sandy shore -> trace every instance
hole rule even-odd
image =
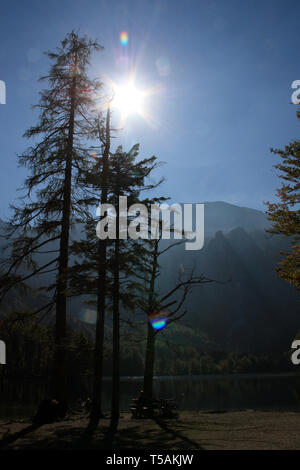
[[[114,448],[125,449],[165,449],[169,450],[190,449],[216,450],[231,449],[300,449],[300,413],[296,412],[249,411],[223,412],[180,412],[179,417],[171,420],[155,421],[150,419],[140,420],[132,419],[129,413],[122,413],[118,432],[115,436],[112,445],[107,437],[108,419],[102,420],[96,430],[87,430],[88,421],[86,417],[74,416],[60,423],[49,424],[36,428],[29,422],[0,420],[0,448],[5,449],[75,449],[79,448],[108,449]]]

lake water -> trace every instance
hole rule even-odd
[[[154,382],[155,394],[162,398],[174,398],[178,404],[179,410],[213,410],[217,411],[250,409],[300,411],[300,374],[238,374],[223,376],[218,375],[166,377],[157,377]],[[34,412],[36,406],[43,397],[47,396],[47,385],[37,380],[3,383],[0,387],[0,417],[30,417]],[[142,377],[121,377],[121,411],[128,411],[133,397],[137,397],[142,387]],[[111,381],[108,377],[104,381],[103,396],[104,410],[110,410],[111,390]],[[74,399],[79,397],[86,398],[90,394],[88,385],[79,391],[74,390]]]

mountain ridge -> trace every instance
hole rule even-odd
[[[182,269],[187,270],[195,266],[199,273],[221,282],[209,284],[192,290],[186,302],[188,313],[183,324],[199,332],[204,332],[215,344],[224,349],[235,348],[239,350],[259,351],[288,350],[292,340],[299,329],[299,298],[292,287],[276,276],[275,268],[280,258],[279,252],[289,249],[289,240],[280,236],[267,234],[265,230],[269,225],[266,214],[256,209],[245,208],[221,201],[205,203],[205,237],[203,249],[198,251],[186,251],[183,244],[168,250],[161,260],[162,273],[159,286],[162,291],[166,291],[177,282]],[[91,309],[80,299],[76,298],[69,301],[69,310],[75,318],[84,321],[86,311]],[[80,238],[80,228],[76,227],[74,233]],[[162,244],[168,241],[163,239]]]

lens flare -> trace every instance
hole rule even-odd
[[[128,42],[128,33],[125,31],[124,31],[120,33],[120,41],[122,46],[127,46]]]
[[[170,63],[168,59],[164,57],[161,57],[156,60],[156,67],[159,75],[163,77],[169,76],[171,69]]]
[[[153,329],[158,331],[166,327],[167,323],[168,323],[168,319],[164,313],[165,312],[155,312],[157,313],[149,314],[148,317],[149,321]]]
[[[96,322],[96,311],[89,309],[85,309],[85,311],[82,311],[80,316],[82,321],[86,323],[93,324],[97,323]]]

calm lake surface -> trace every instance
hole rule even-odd
[[[164,377],[155,377],[155,395],[164,398],[174,398],[178,404],[179,410],[210,410],[223,411],[247,409],[272,410],[300,411],[300,374],[237,374],[224,376],[219,375]],[[47,385],[38,380],[29,380],[25,381],[17,381],[0,384],[0,417],[31,417],[39,401],[47,395]],[[121,377],[121,411],[128,411],[133,397],[137,397],[142,387],[142,377]],[[109,410],[111,397],[111,378],[105,378],[103,391],[104,409]],[[88,384],[79,390],[74,387],[74,401],[79,397],[86,398],[90,393],[90,388]]]

